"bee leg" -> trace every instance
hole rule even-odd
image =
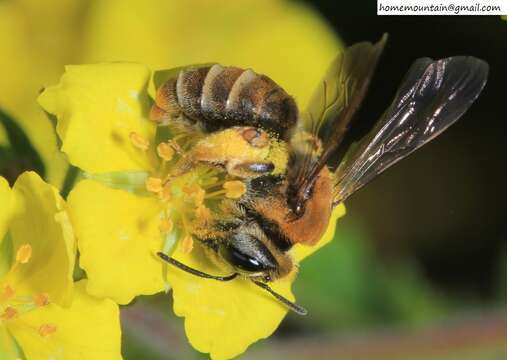
[[[274,169],[274,164],[271,162],[237,162],[229,161],[226,165],[226,170],[230,175],[242,178],[254,177],[271,173]]]
[[[232,280],[238,276],[238,273],[234,273],[230,275],[224,276],[216,276],[205,273],[190,267],[161,252],[156,253],[161,259],[170,264],[184,271],[196,276],[203,278],[212,279],[220,281],[228,281]]]

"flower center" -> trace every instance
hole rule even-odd
[[[32,295],[17,294],[15,287],[15,282],[12,278],[15,271],[29,263],[32,256],[32,248],[30,244],[24,244],[17,249],[15,261],[10,270],[0,282],[0,324],[7,324],[11,321],[18,319],[23,314],[48,305],[50,302],[48,294],[44,293],[40,293]],[[45,337],[56,331],[56,325],[52,324],[44,323],[36,330],[40,336]]]
[[[228,179],[227,173],[223,170],[196,163],[188,155],[193,141],[187,133],[175,133],[170,136],[168,140],[152,145],[159,159],[159,166],[156,172],[152,173],[145,181],[145,189],[156,197],[165,205],[160,217],[159,229],[166,242],[164,246],[165,251],[170,247],[168,243],[178,241],[181,250],[186,253],[190,252],[193,248],[193,238],[211,224],[215,218],[222,216],[222,203],[228,199],[239,199],[246,191],[246,185],[241,181]],[[152,143],[137,133],[131,133],[130,137],[133,147],[140,151],[147,152]]]

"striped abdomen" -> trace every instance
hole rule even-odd
[[[210,132],[233,126],[250,126],[259,127],[276,132],[283,138],[288,137],[288,131],[296,124],[298,112],[294,99],[272,80],[267,76],[257,74],[250,69],[246,70],[234,67],[226,67],[216,64],[211,66],[182,70],[176,78],[170,79],[158,89],[155,104],[152,110],[152,117],[156,118],[169,117],[174,120],[181,113],[187,118],[196,123],[206,131]]]

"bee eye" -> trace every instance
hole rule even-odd
[[[260,262],[260,261],[243,253],[237,249],[229,247],[227,253],[226,260],[236,267],[244,271],[251,272],[255,272],[265,270],[263,265]]]
[[[260,272],[276,268],[277,263],[274,257],[261,241],[251,235],[239,233],[233,236],[229,243],[226,244],[221,247],[220,252],[222,258],[238,269],[247,272]]]

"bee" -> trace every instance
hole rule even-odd
[[[289,275],[297,267],[289,252],[295,244],[310,246],[317,244],[327,228],[333,208],[344,201],[382,172],[437,136],[459,119],[477,98],[486,84],[489,67],[483,60],[468,56],[458,56],[437,60],[418,58],[408,70],[391,103],[369,134],[352,146],[343,140],[364,97],[387,39],[385,34],[378,43],[361,42],[347,48],[333,61],[316,90],[307,109],[300,112],[293,98],[272,80],[251,70],[215,65],[184,69],[159,87],[151,117],[160,121],[183,123],[208,135],[196,143],[193,151],[195,161],[223,168],[230,176],[242,179],[248,191],[238,200],[228,200],[224,207],[227,215],[212,224],[213,230],[199,239],[213,257],[233,271],[229,276],[214,276],[189,267],[166,254],[158,253],[163,260],[197,276],[228,282],[239,276],[250,280],[273,295],[276,299],[298,314],[306,314],[307,310],[273,291],[268,284]],[[232,130],[253,149],[261,149],[274,143],[283,144],[287,155],[275,165],[267,157],[252,153],[252,157],[212,150],[220,147],[219,134]]]

